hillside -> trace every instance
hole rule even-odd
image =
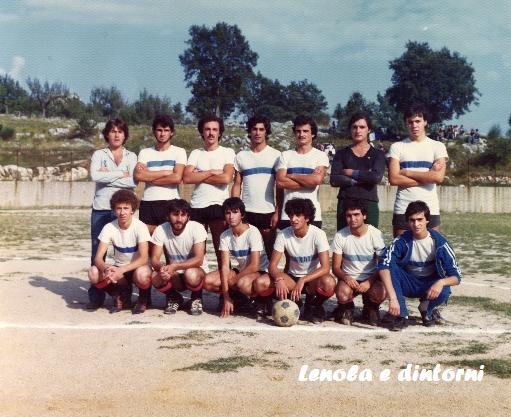
[[[50,179],[52,175],[61,180],[84,179],[88,176],[85,170],[91,155],[94,150],[104,147],[105,143],[101,133],[104,124],[99,124],[90,137],[80,137],[77,121],[70,119],[51,118],[45,119],[37,118],[17,117],[10,115],[0,115],[0,124],[15,128],[15,138],[0,141],[0,179]],[[478,157],[487,142],[484,138],[476,145],[466,144],[463,138],[447,142],[450,159],[445,184],[496,185],[510,185],[511,181],[506,169],[497,170],[491,167],[478,165]],[[185,148],[188,154],[195,148],[201,147],[202,143],[195,125],[177,125],[173,144]],[[150,125],[130,126],[130,135],[125,147],[138,154],[140,150],[153,144],[153,138]],[[272,124],[272,133],[269,140],[270,145],[280,150],[288,150],[294,141],[291,122]],[[247,146],[248,142],[243,125],[227,122],[221,145],[231,147],[236,151]],[[321,128],[315,143],[332,143],[336,148],[350,144],[349,140],[331,135]],[[384,141],[384,147],[388,150],[392,142]],[[74,168],[82,167],[80,172],[69,172]],[[18,172],[18,166],[29,170]]]

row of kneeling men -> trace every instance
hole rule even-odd
[[[353,321],[354,298],[361,293],[363,302],[362,318],[373,326],[380,324],[379,306],[387,297],[389,304],[390,330],[400,330],[407,325],[408,314],[405,297],[419,298],[419,311],[425,326],[444,323],[438,307],[446,303],[451,293],[450,287],[460,282],[461,274],[451,247],[442,234],[427,227],[430,214],[426,203],[418,200],[409,204],[405,213],[410,229],[386,247],[382,232],[365,222],[367,210],[362,201],[350,200],[345,205],[346,228],[338,229],[330,245],[324,231],[314,225],[315,206],[309,199],[295,198],[286,202],[285,210],[291,224],[276,235],[271,255],[268,259],[261,233],[257,227],[245,222],[245,205],[239,197],[229,197],[222,205],[226,227],[220,237],[218,269],[210,271],[205,257],[207,232],[203,225],[190,219],[191,206],[183,199],[172,199],[168,205],[168,222],[157,227],[151,236],[146,225],[133,216],[139,203],[135,194],[128,190],[119,190],[111,197],[111,207],[117,218],[103,228],[99,236],[100,243],[92,266],[89,270],[89,279],[94,287],[111,295],[114,301],[112,313],[131,307],[132,283],[138,287],[138,300],[133,309],[133,313],[143,313],[150,306],[152,285],[167,298],[163,313],[172,314],[184,307],[194,316],[203,312],[202,290],[220,294],[218,310],[224,318],[233,313],[252,311],[260,320],[270,313],[273,300],[289,298],[302,304],[302,293],[305,297],[303,308],[304,319],[319,325],[325,318],[324,302],[335,294],[338,304],[333,313],[336,320],[349,326]],[[114,249],[113,263],[104,262],[110,243]],[[185,289],[192,293],[186,307],[182,294]]]

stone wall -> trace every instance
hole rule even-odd
[[[94,183],[87,181],[68,182],[40,181],[0,181],[0,209],[11,209],[35,207],[85,207],[90,206],[94,192]],[[438,186],[441,206],[441,211],[450,212],[505,213],[511,213],[511,187],[490,187]],[[322,184],[320,191],[320,200],[324,211],[332,211],[336,209],[338,189]],[[380,202],[380,210],[385,211],[392,211],[396,187],[380,185],[378,191]],[[193,186],[189,185],[183,185],[181,194],[184,198],[189,200]],[[140,195],[144,186],[139,186],[136,193]]]

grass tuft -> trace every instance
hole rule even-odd
[[[215,337],[211,332],[199,331],[195,330],[181,335],[171,336],[163,338],[157,339],[157,341],[164,342],[168,341],[183,340],[195,341],[200,342],[212,339]]]
[[[254,357],[245,355],[236,355],[232,356],[214,359],[206,362],[202,362],[186,367],[175,369],[178,371],[188,371],[190,370],[195,371],[202,370],[213,373],[221,373],[237,371],[240,368],[248,367],[252,367],[255,365],[254,361]]]
[[[325,344],[327,345],[323,345],[319,346],[320,348],[334,350],[334,351],[345,350],[346,348],[346,347],[342,345],[330,344]]]
[[[507,316],[511,318],[511,303],[499,302],[487,297],[454,296],[449,299],[451,303],[462,306],[469,307],[476,307],[477,309],[484,310],[485,313],[490,312]]]
[[[502,379],[507,379],[511,378],[511,359],[490,359],[482,358],[480,359],[468,359],[456,360],[445,362],[444,361],[445,365],[470,368],[475,369],[479,369],[480,365],[484,365],[484,370],[485,374],[489,374]]]
[[[213,373],[219,373],[234,372],[242,368],[259,366],[267,368],[286,370],[290,368],[290,365],[279,359],[270,361],[259,356],[245,355],[232,355],[234,356],[223,357],[210,360],[206,362],[202,362],[186,367],[176,369],[176,371],[199,371],[201,370]]]

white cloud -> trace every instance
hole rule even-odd
[[[14,56],[11,61],[11,67],[9,70],[3,69],[5,68],[0,68],[0,75],[8,75],[14,79],[19,79],[20,76],[22,72],[25,67],[25,58],[21,56]]]
[[[14,56],[12,60],[12,66],[9,72],[9,74],[12,78],[17,79],[18,79],[22,72],[25,67],[25,58],[21,56]]]

